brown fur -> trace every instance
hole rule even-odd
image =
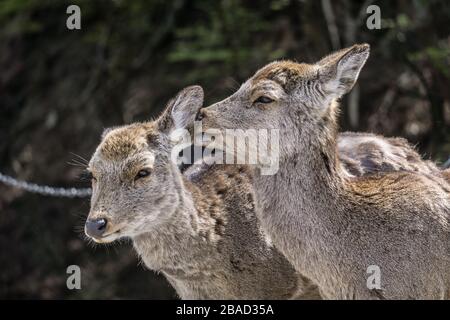
[[[107,219],[107,227],[103,235],[93,239],[100,243],[112,242],[120,238],[131,238],[137,252],[149,269],[163,273],[182,299],[269,299],[320,298],[317,288],[306,278],[298,274],[289,262],[273,247],[263,233],[256,217],[252,173],[248,168],[223,165],[209,167],[194,165],[182,174],[177,165],[171,161],[173,145],[171,134],[180,125],[188,125],[195,114],[187,110],[201,108],[204,92],[198,87],[191,87],[184,90],[168,104],[167,109],[157,121],[129,125],[110,130],[104,136],[88,166],[95,178],[89,219]],[[150,170],[150,175],[136,180],[136,174],[144,168]]]
[[[272,176],[256,175],[254,181],[259,216],[262,226],[275,245],[299,271],[317,285],[323,297],[334,299],[450,299],[450,198],[447,172],[438,170],[434,165],[417,158],[416,153],[408,151],[401,140],[390,140],[393,152],[373,142],[360,144],[362,150],[350,151],[350,157],[339,160],[337,126],[338,100],[352,88],[369,54],[369,45],[363,44],[339,51],[307,67],[290,62],[275,62],[258,72],[230,97],[202,110],[204,128],[261,129],[280,129],[280,170]],[[377,265],[381,271],[381,289],[371,289],[366,285],[367,267]],[[272,102],[260,103],[257,95],[270,97]],[[396,155],[395,150],[403,152],[407,160],[401,155]],[[372,154],[368,160],[365,151]]]
[[[388,138],[373,134],[346,132],[338,135],[337,146],[339,161],[344,168],[350,175],[359,176],[380,172],[399,171],[419,171],[423,173],[439,175],[440,171],[433,162],[424,160],[420,156],[414,148],[403,138]]]

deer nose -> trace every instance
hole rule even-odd
[[[199,110],[196,116],[196,120],[195,118],[196,121],[200,121],[206,116],[205,113],[204,109],[203,108]]]
[[[106,230],[107,222],[107,220],[103,218],[99,218],[101,219],[90,220],[89,218],[86,222],[85,225],[86,234],[91,237],[98,238],[100,238]]]

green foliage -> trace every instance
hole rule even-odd
[[[412,53],[408,55],[412,62],[418,62],[426,60],[430,62],[436,70],[440,72],[448,78],[450,78],[450,45],[447,43],[443,43],[438,46],[430,46],[416,52]]]
[[[264,39],[258,35],[269,33],[272,25],[266,17],[283,8],[289,1],[273,1],[266,6],[256,8],[243,5],[241,1],[231,0],[225,0],[214,2],[196,2],[195,12],[198,17],[194,23],[180,27],[175,30],[176,45],[168,56],[168,62],[191,62],[198,63],[203,66],[201,75],[195,69],[187,75],[190,79],[210,77],[215,78],[224,72],[239,72],[250,60],[255,64],[262,64],[266,58],[275,59],[281,57],[285,52],[281,49],[277,50],[269,39]],[[216,68],[219,63],[221,68]]]

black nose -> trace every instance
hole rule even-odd
[[[97,219],[93,220],[88,219],[86,222],[85,227],[87,235],[88,235],[95,238],[99,238],[102,236],[106,229],[107,224],[107,220],[102,218],[101,219]]]
[[[205,116],[203,109],[200,109],[197,114],[196,117],[196,121],[201,121]]]

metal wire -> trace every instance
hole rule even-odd
[[[81,198],[90,197],[92,193],[92,188],[65,188],[53,187],[44,185],[40,185],[16,179],[10,176],[0,173],[0,181],[6,185],[33,193],[39,194],[45,196],[57,197],[72,198]],[[443,166],[442,165],[443,169],[450,167],[450,157]]]
[[[89,197],[92,192],[91,188],[64,188],[52,187],[44,185],[40,185],[24,181],[18,180],[10,176],[0,173],[0,181],[9,186],[45,196],[57,197],[72,198],[80,198]]]

